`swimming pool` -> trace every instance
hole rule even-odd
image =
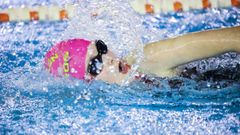
[[[141,82],[134,82],[127,86],[110,85],[100,81],[95,81],[90,84],[77,80],[71,80],[64,78],[54,78],[43,69],[42,63],[43,57],[46,52],[55,42],[60,41],[63,37],[62,33],[68,27],[68,22],[30,22],[4,23],[0,24],[0,61],[0,125],[0,134],[78,134],[82,133],[93,134],[109,133],[124,134],[135,134],[139,133],[144,134],[239,134],[240,130],[240,88],[239,81],[235,81],[224,87],[220,84],[228,80],[223,80],[216,82],[207,81],[197,82],[194,80],[183,78],[175,78],[184,81],[180,86],[172,88],[168,85],[168,79],[157,79],[162,85],[147,85]],[[225,27],[240,26],[240,10],[236,8],[219,9],[178,13],[171,13],[153,16],[145,16],[143,27],[160,30],[162,34],[156,38],[161,39],[172,37],[181,34],[203,30]],[[217,58],[213,58],[206,61],[197,62],[199,70],[204,70],[222,67],[229,68],[239,63],[240,56],[234,53],[223,55]],[[144,42],[148,42],[156,39],[144,38]]]

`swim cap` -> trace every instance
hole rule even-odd
[[[45,66],[50,72],[51,73],[56,76],[70,76],[79,79],[84,79],[85,73],[85,63],[88,47],[90,45],[91,41],[86,40],[82,39],[71,39],[69,40],[60,42],[50,49],[45,56],[44,64]]]

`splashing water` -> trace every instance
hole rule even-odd
[[[0,118],[0,134],[101,134],[106,132],[120,134],[202,134],[240,134],[239,120],[240,114],[240,103],[239,82],[231,83],[228,87],[218,88],[209,87],[208,81],[204,84],[200,84],[194,80],[181,78],[163,79],[155,78],[158,84],[150,85],[137,81],[133,82],[128,86],[120,87],[117,85],[110,85],[100,81],[95,81],[90,84],[79,80],[73,80],[65,78],[54,78],[44,70],[42,61],[45,53],[50,48],[57,42],[67,38],[82,37],[94,40],[97,38],[105,39],[108,44],[120,57],[129,51],[133,51],[135,47],[134,43],[141,43],[136,45],[141,49],[144,43],[175,36],[181,34],[201,30],[240,25],[240,10],[235,8],[228,9],[211,10],[181,13],[176,14],[172,13],[162,15],[137,17],[141,22],[120,21],[117,17],[104,12],[93,20],[87,18],[90,24],[93,23],[93,29],[87,24],[82,25],[76,22],[84,18],[79,15],[70,22],[32,22],[6,23],[0,24]],[[239,62],[239,55],[230,53],[221,56],[217,58],[201,61],[187,66],[198,66],[202,71],[221,66],[228,68]],[[115,3],[108,3],[102,0],[99,5],[90,4],[96,1],[80,1],[83,3],[76,12],[83,13],[89,13],[90,8],[80,12],[81,6],[93,6],[97,9],[101,8],[104,4],[114,6],[107,8],[118,11],[117,7],[124,8],[123,5],[129,8],[125,1],[118,1]],[[135,28],[133,23],[141,25],[140,28],[130,32],[129,38],[122,28]],[[171,87],[168,82],[175,79],[183,81],[179,86]],[[103,21],[101,26],[101,20],[106,21],[108,17],[118,23],[109,25]],[[122,14],[136,16],[131,10],[121,9],[127,12]],[[112,37],[111,32],[116,32],[117,30],[122,31]],[[125,41],[121,37],[132,39]],[[152,32],[162,34],[151,35]],[[131,37],[135,34],[140,37]],[[85,28],[86,33],[81,33]],[[100,27],[104,31],[98,31]],[[94,35],[100,33],[104,35]]]
[[[95,40],[100,39],[104,41],[109,47],[117,56],[122,57],[128,54],[132,55],[136,58],[137,64],[133,65],[132,72],[129,77],[132,77],[143,57],[143,45],[141,39],[142,34],[144,30],[144,27],[142,27],[143,18],[139,15],[135,13],[131,7],[130,8],[129,0],[120,0],[116,1],[108,0],[100,0],[96,1],[88,0],[83,0],[75,12],[78,16],[75,17],[70,21],[68,29],[64,33],[66,39],[79,37],[94,41]],[[129,81],[127,78],[125,82]]]
[[[109,47],[119,55],[122,55],[128,46],[131,52],[135,48],[142,48],[141,37],[139,31],[142,30],[142,23],[141,16],[137,15],[129,6],[129,3],[125,0],[115,1],[109,0],[87,1],[82,1],[75,12],[78,16],[75,17],[70,21],[68,29],[65,32],[65,37],[66,39],[79,37],[84,38],[90,40],[94,40],[101,39],[106,42]]]

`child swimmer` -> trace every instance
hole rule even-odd
[[[236,27],[192,33],[170,39],[160,41],[147,44],[144,48],[144,53],[143,62],[139,66],[138,70],[140,74],[153,74],[162,77],[171,77],[179,75],[180,72],[176,70],[178,66],[197,60],[215,56],[228,52],[240,52],[240,26]],[[61,42],[48,51],[45,57],[45,66],[54,76],[70,76],[78,79],[91,80],[91,79],[100,80],[110,83],[114,83],[121,84],[130,74],[131,65],[135,63],[135,59],[133,57],[129,56],[124,59],[119,59],[108,49],[106,44],[102,40],[90,41],[82,39],[72,39],[70,40]]]

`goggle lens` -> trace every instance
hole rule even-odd
[[[89,64],[88,65],[88,69],[87,69],[89,74],[93,75],[91,76],[96,76],[101,73],[103,66],[102,55],[107,53],[108,51],[107,45],[101,40],[97,40],[95,43],[98,54],[90,60]]]

